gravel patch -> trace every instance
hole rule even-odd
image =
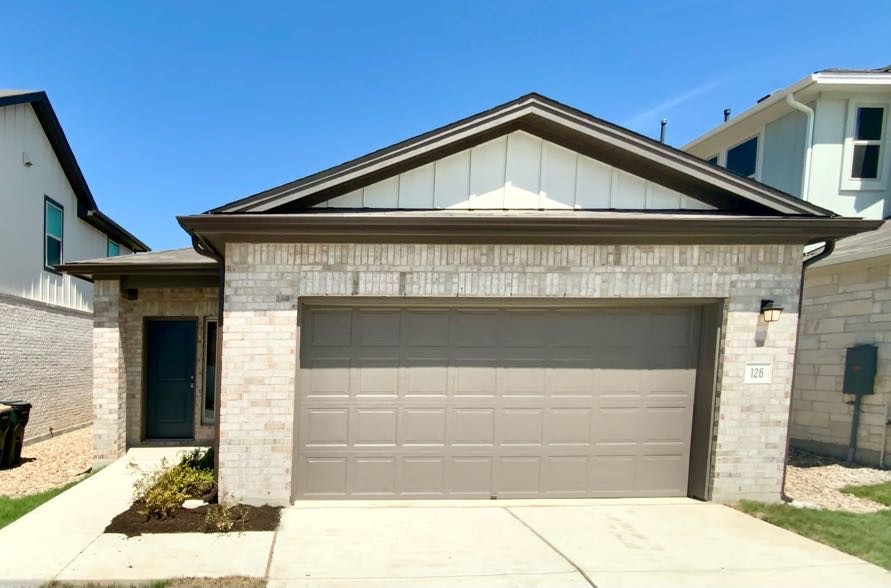
[[[88,427],[24,446],[22,452],[22,464],[10,469],[0,469],[0,496],[17,496],[36,493],[58,487],[82,477],[90,469],[92,460],[92,427]]]
[[[793,449],[786,470],[786,494],[793,499],[793,506],[812,507],[858,513],[867,513],[885,510],[889,508],[874,501],[850,495],[839,491],[843,487],[850,485],[867,485],[891,482],[891,471],[878,469],[859,465],[850,466],[836,459],[824,457]]]

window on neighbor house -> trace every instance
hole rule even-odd
[[[109,238],[107,241],[107,257],[114,257],[120,255],[120,247],[118,243],[114,241]]]
[[[852,179],[879,179],[880,157],[883,135],[885,111],[884,107],[857,107],[851,157],[852,162],[850,175]]]
[[[719,160],[718,155],[715,155],[705,160],[709,163],[717,166]]]
[[[207,319],[205,326],[205,334],[204,375],[204,385],[202,403],[202,421],[205,425],[214,423],[215,417],[215,389],[217,354],[217,328],[218,324],[216,319]]]
[[[55,272],[55,266],[62,263],[63,253],[63,228],[64,210],[62,206],[45,195],[44,208],[44,268]]]
[[[734,172],[747,177],[754,177],[756,172],[757,162],[758,136],[751,138],[728,150],[726,156],[726,168]]]

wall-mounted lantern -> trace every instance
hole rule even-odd
[[[763,320],[767,323],[777,322],[779,319],[783,310],[783,307],[772,300],[762,300],[760,310]]]

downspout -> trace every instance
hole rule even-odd
[[[804,295],[805,273],[808,268],[818,262],[830,256],[834,250],[835,246],[835,240],[828,239],[824,243],[823,251],[805,260],[802,265],[802,269],[800,281],[798,308],[798,322],[796,334],[796,340],[795,351],[793,357],[793,373],[791,385],[790,396],[789,409],[787,417],[787,433],[786,446],[783,464],[783,472],[781,484],[781,499],[786,502],[790,502],[793,500],[785,493],[786,473],[790,450],[791,438],[788,433],[789,425],[792,419],[792,405],[795,387],[795,382],[797,374],[797,365],[799,354],[799,347],[800,337],[803,327],[803,322],[801,318]]]
[[[802,103],[795,100],[793,91],[785,95],[787,104],[794,109],[804,113],[807,118],[807,124],[805,142],[805,159],[802,173],[801,190],[801,199],[805,201],[809,201],[809,185],[811,161],[813,137],[815,114],[813,109]]]
[[[199,254],[206,256],[217,261],[219,268],[217,327],[216,359],[217,373],[215,378],[214,401],[214,438],[212,444],[214,455],[214,486],[218,489],[219,462],[220,412],[220,402],[222,362],[222,344],[225,274],[225,264],[224,257],[199,236],[190,231],[193,247]]]

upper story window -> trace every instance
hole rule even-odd
[[[713,165],[718,165],[719,163],[719,156],[715,155],[705,160],[709,163]]]
[[[107,241],[107,257],[114,257],[120,255],[120,245],[114,241],[109,238]]]
[[[881,151],[885,118],[885,108],[875,106],[863,106],[856,108],[855,123],[852,145],[850,176],[853,179],[879,179],[880,171]]]
[[[64,209],[62,205],[45,196],[44,207],[44,267],[49,270],[56,271],[54,266],[61,264],[63,257],[63,241]]]
[[[756,174],[757,168],[758,142],[758,137],[755,136],[729,149],[726,154],[726,163],[725,167],[729,170],[744,176],[753,178]]]
[[[890,105],[886,103],[851,99],[848,104],[840,178],[840,190],[884,190],[887,185],[889,160],[886,142],[889,129],[888,113]]]

